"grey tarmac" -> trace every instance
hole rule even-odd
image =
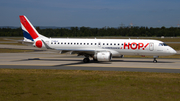
[[[83,63],[82,61],[84,57],[77,57],[76,55],[62,54],[64,55],[50,52],[43,53],[45,52],[39,53],[41,52],[30,52],[28,53],[0,53],[0,68],[5,68],[24,69],[54,69],[73,70],[93,70],[112,71],[126,71],[145,72],[159,72],[176,73],[180,73],[180,59],[157,59],[159,63],[155,63],[151,62],[154,60],[151,58],[113,58],[111,62],[95,62],[91,59],[90,63]]]

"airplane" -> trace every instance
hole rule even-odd
[[[153,56],[153,62],[156,63],[159,56],[173,55],[177,53],[174,49],[167,45],[163,42],[158,40],[142,39],[88,39],[68,38],[48,38],[38,33],[38,32],[27,18],[27,17],[23,15],[19,15],[24,38],[21,42],[25,44],[30,44],[35,47],[39,48],[44,49],[58,50],[61,54],[63,53],[70,52],[70,54],[78,54],[78,56],[86,56],[83,60],[84,64],[90,62],[90,56],[95,61],[111,61],[112,57],[117,57],[121,58],[125,55],[134,55],[149,56]]]

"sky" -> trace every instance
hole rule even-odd
[[[68,27],[82,27],[82,26],[95,28],[110,27],[119,27],[123,25],[128,27],[131,23],[135,26],[158,27],[163,27],[161,26],[170,27],[177,27],[180,22],[180,0],[0,0],[0,26],[11,26],[20,27],[19,15],[26,15],[26,16],[34,26],[45,26]]]

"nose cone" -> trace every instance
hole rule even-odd
[[[174,54],[178,53],[172,48],[171,47],[170,53]]]

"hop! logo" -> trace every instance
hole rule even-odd
[[[144,43],[135,43],[137,42],[128,43],[128,44],[124,42],[124,49],[131,49],[135,50],[136,49],[140,50],[140,49],[144,50],[149,44],[148,42],[145,46]]]

